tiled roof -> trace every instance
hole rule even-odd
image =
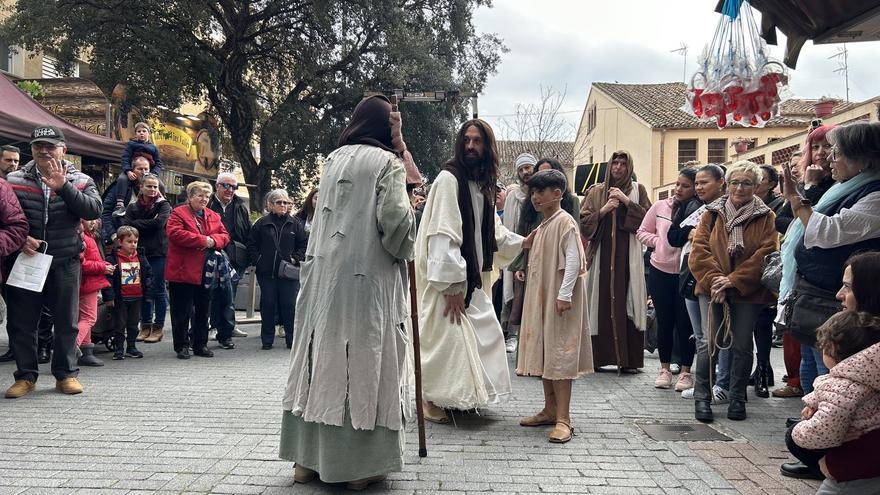
[[[574,142],[566,141],[548,141],[544,142],[497,140],[496,144],[499,154],[499,180],[505,183],[512,183],[514,176],[514,161],[517,156],[524,152],[532,153],[539,160],[543,158],[556,158],[566,169],[573,168]]]
[[[592,85],[609,96],[652,126],[658,128],[709,128],[716,127],[715,122],[702,122],[679,108],[685,103],[686,87],[685,83],[629,84],[607,83],[596,82]],[[791,104],[784,102],[782,106],[783,114],[767,122],[767,127],[801,127],[813,117],[798,113],[787,115],[787,108],[799,110],[805,105],[798,102],[810,100],[790,100]],[[812,103],[810,103],[810,114],[812,114]]]
[[[782,114],[790,116],[803,116],[808,119],[815,119],[815,112],[812,106],[821,100],[815,99],[789,99],[781,103],[780,110]],[[857,106],[861,103],[855,102],[848,102],[838,99],[832,99],[836,102],[832,112],[834,113],[845,111]]]

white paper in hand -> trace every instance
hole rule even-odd
[[[681,222],[680,227],[687,227],[692,226],[696,227],[698,224],[703,214],[707,211],[707,205],[702,205],[695,211],[684,220]]]
[[[37,252],[31,256],[24,253],[19,254],[7,280],[7,285],[36,292],[42,292],[46,280],[50,269],[53,256]]]

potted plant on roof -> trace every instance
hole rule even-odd
[[[747,151],[754,140],[749,138],[742,137],[738,137],[732,141],[732,145],[736,153],[739,154]]]
[[[823,95],[813,106],[815,115],[819,118],[823,118],[826,117],[832,113],[837,101],[836,99],[824,96]]]

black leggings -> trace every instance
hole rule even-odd
[[[754,336],[758,364],[769,364],[771,347],[773,335],[773,322],[776,317],[776,305],[764,307],[758,315],[754,331]]]
[[[648,291],[652,298],[656,312],[658,332],[658,351],[661,363],[671,363],[674,340],[674,332],[678,334],[680,349],[681,366],[692,366],[695,350],[694,342],[691,338],[693,332],[689,316],[685,307],[684,298],[678,293],[679,274],[669,274],[661,271],[651,265],[648,275]]]

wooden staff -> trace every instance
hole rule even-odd
[[[616,259],[617,238],[616,234],[617,228],[617,207],[611,211],[611,227],[610,280],[611,304],[610,316],[612,333],[618,368],[618,374],[620,375],[622,368],[621,364],[622,360],[618,332],[618,322],[616,316],[616,286],[615,281],[616,275],[615,271]],[[605,175],[605,200],[608,201],[610,194],[610,184],[612,163],[614,155],[612,155],[612,162],[608,162]]]
[[[415,273],[415,261],[410,261],[407,263],[408,269],[411,304],[411,311],[414,357],[415,393],[419,448],[419,457],[426,457],[427,455],[422,393],[420,347],[418,313],[418,304]]]

